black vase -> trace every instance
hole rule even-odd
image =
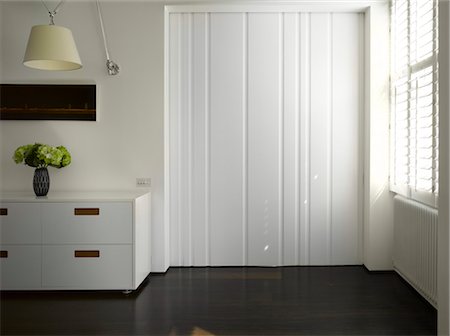
[[[49,190],[50,185],[50,181],[49,174],[47,168],[36,168],[35,171],[33,181],[33,188],[36,195],[37,196],[46,196]]]

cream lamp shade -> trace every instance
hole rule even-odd
[[[82,65],[75,43],[72,33],[69,29],[61,26],[51,25],[38,25],[32,27],[29,38],[23,63],[27,67],[43,70],[63,71],[80,69]]]

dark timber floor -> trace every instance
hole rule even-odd
[[[397,275],[393,272],[379,273],[369,273],[364,267],[297,267],[275,268],[172,268],[164,275],[151,276],[136,293],[125,295],[120,292],[1,292],[1,334],[78,335],[325,335],[333,334],[346,335],[436,335],[437,312]]]

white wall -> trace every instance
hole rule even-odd
[[[449,222],[450,218],[449,193],[450,186],[449,173],[450,166],[449,161],[449,155],[450,141],[449,136],[450,126],[449,112],[450,114],[450,99],[448,94],[450,90],[450,66],[449,62],[450,54],[450,45],[449,41],[450,33],[450,6],[448,1],[439,1],[439,33],[440,39],[439,44],[439,91],[440,89],[439,104],[440,113],[439,122],[439,133],[440,137],[439,142],[440,147],[439,160],[440,167],[439,168],[439,215],[438,238],[438,335],[449,335],[450,331],[450,311],[449,307],[450,297],[449,284],[450,274],[450,257],[449,247],[450,237]]]
[[[389,16],[390,12],[389,3],[375,4],[366,12],[366,88],[365,102],[366,106],[365,127],[365,167],[364,176],[365,180],[364,211],[364,265],[370,270],[387,270],[392,269],[393,233],[393,195],[390,191],[389,184],[389,159],[390,155],[389,146],[390,133],[389,131],[390,117],[389,100],[390,94],[389,79],[390,69],[389,65],[390,51],[389,43],[390,39],[389,32],[390,23]]]
[[[54,145],[65,145],[70,151],[74,160],[70,166],[60,170],[50,168],[51,190],[104,190],[135,189],[135,177],[152,177],[152,271],[165,271],[167,267],[166,233],[163,224],[163,17],[163,5],[140,2],[107,2],[102,5],[111,56],[122,67],[119,76],[108,76],[106,72],[104,51],[94,2],[66,2],[56,17],[56,23],[70,28],[74,35],[83,64],[83,69],[72,72],[46,72],[30,69],[21,65],[31,25],[48,23],[47,14],[40,2],[7,1],[0,4],[3,15],[1,22],[1,51],[2,83],[97,83],[97,122],[59,121],[0,121],[1,147],[1,190],[33,191],[31,185],[33,171],[30,167],[16,165],[10,157],[17,146],[38,141]]]

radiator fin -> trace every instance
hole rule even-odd
[[[407,281],[426,299],[435,307],[437,307],[437,241],[438,211],[433,208],[397,195],[394,199],[394,267],[397,272]]]

